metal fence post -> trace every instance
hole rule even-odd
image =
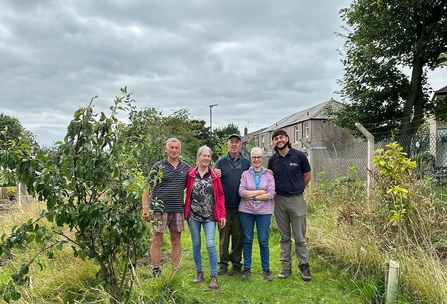
[[[309,162],[311,166],[311,181],[314,180],[314,174],[313,159],[314,161],[313,154],[313,149],[309,142],[305,141],[300,138],[299,140],[307,150],[308,152],[308,156]]]
[[[367,168],[371,173],[373,169],[372,163],[373,161],[374,149],[374,136],[368,131],[359,123],[355,123],[355,125],[359,130],[367,139],[368,148],[367,157]],[[370,174],[367,174],[367,194],[368,202],[370,202],[371,196],[371,192],[373,185],[373,181],[374,181]]]

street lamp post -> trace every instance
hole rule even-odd
[[[216,106],[218,106],[218,104],[211,104],[210,106],[209,104],[210,110],[210,129],[211,133],[213,132],[212,123],[212,108]]]

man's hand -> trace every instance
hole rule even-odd
[[[221,169],[214,168],[213,170],[216,175],[216,176],[220,178],[222,174]]]
[[[151,220],[151,216],[149,208],[149,205],[150,193],[148,190],[144,190],[143,192],[142,199],[142,216],[145,221],[150,222]]]
[[[226,220],[227,219],[223,218],[219,220],[219,228],[224,228],[226,224]]]
[[[152,218],[151,215],[150,211],[147,209],[143,209],[143,215],[142,213],[143,218],[146,222],[150,222]]]

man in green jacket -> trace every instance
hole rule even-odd
[[[241,199],[239,195],[239,186],[242,173],[249,168],[251,164],[249,159],[242,155],[240,152],[242,145],[241,136],[237,134],[233,134],[229,136],[227,144],[229,149],[228,154],[220,157],[216,163],[216,169],[221,170],[221,181],[225,196],[226,220],[227,223],[224,228],[219,230],[219,253],[220,257],[218,274],[221,275],[227,273],[229,263],[232,262],[232,268],[228,275],[232,276],[241,272],[242,262],[243,237],[241,229],[238,207]],[[231,238],[231,250],[229,249],[230,245]]]

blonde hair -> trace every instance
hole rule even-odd
[[[208,150],[212,156],[212,150],[206,145],[204,145],[200,147],[199,148],[197,152],[196,157],[202,156],[200,155],[202,154],[204,150]]]

